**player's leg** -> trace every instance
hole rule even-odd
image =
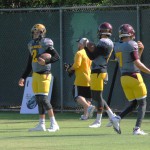
[[[101,126],[102,112],[103,114],[104,105],[102,95],[101,93],[103,92],[104,82],[105,76],[106,78],[106,73],[91,73],[91,86],[92,100],[96,101],[96,110],[97,108],[96,120],[90,125],[88,126],[91,128],[97,128]]]
[[[139,100],[137,100],[138,104],[137,115],[137,119],[135,127],[133,130],[133,134],[136,135],[147,135],[147,133],[146,133],[140,129],[141,127],[142,121],[145,115],[146,109],[146,98]]]
[[[97,111],[96,120],[90,125],[88,126],[91,128],[97,128],[101,126],[102,115],[103,111],[104,105],[101,95],[101,93],[103,92],[99,91],[92,90],[92,99],[96,101],[96,105]]]
[[[137,100],[134,100],[130,102],[129,106],[126,107],[128,108],[124,108],[126,109],[122,111],[119,115],[122,120],[123,118],[134,110],[136,109],[137,105]]]
[[[95,107],[96,106],[91,105],[91,93],[90,86],[86,87],[88,86],[80,86],[76,87],[78,88],[78,95],[83,97],[84,99],[84,101],[82,101],[84,106],[86,106],[84,110],[84,114],[89,118],[92,118]]]
[[[109,119],[111,119],[111,118],[116,116],[115,113],[113,113],[111,109],[108,105],[106,101],[103,99],[104,107],[104,109],[108,115]]]
[[[88,108],[90,105],[91,104],[87,102],[85,98],[87,92],[86,91],[86,87],[80,86],[78,86],[74,85],[73,88],[73,92],[72,90],[73,93],[74,101],[78,103],[76,104],[78,104],[83,107],[84,110],[83,115],[82,114],[80,119],[83,120],[87,120],[88,118]]]
[[[38,83],[39,93],[41,93],[42,94],[41,99],[43,103],[43,106],[48,113],[48,115],[50,119],[50,128],[47,130],[50,132],[54,132],[60,129],[59,128],[59,127],[56,121],[52,107],[51,102],[50,104],[50,100],[48,100],[48,95],[50,86],[51,78],[51,74],[44,74],[40,75],[40,80],[37,80],[40,82]]]
[[[29,129],[29,131],[46,131],[45,122],[45,110],[41,101],[39,97],[41,96],[37,94],[38,92],[38,84],[37,79],[38,81],[38,75],[35,73],[33,73],[32,78],[32,85],[33,91],[35,94],[36,101],[38,106],[39,116],[39,121],[38,125],[37,125],[33,128]]]
[[[133,102],[120,114],[120,117],[123,118],[129,113],[134,110],[137,106],[137,105],[139,106],[138,109],[138,117],[137,121],[136,126],[140,126],[141,121],[145,113],[146,107],[146,99],[145,99],[147,95],[147,90],[142,78],[142,77],[138,72],[137,74],[133,76],[135,77],[127,76],[122,76],[121,79],[121,83],[125,94],[128,100]],[[141,133],[143,136],[144,132],[141,132],[140,128],[141,127],[135,127],[133,133],[134,134],[139,134]],[[135,100],[133,99],[137,99]],[[133,100],[135,101],[133,101],[131,100]]]
[[[133,134],[136,135],[147,135],[147,133],[146,133],[140,129],[141,127],[142,121],[145,115],[146,107],[146,103],[147,91],[144,81],[143,83],[143,79],[141,75],[141,74],[138,73],[137,76],[137,85],[134,89],[134,91],[137,101],[138,105],[137,112],[137,119],[135,127],[133,131]]]

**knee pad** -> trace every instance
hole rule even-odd
[[[104,101],[102,95],[102,91],[93,91],[92,89],[92,99],[96,101],[97,103],[97,108],[98,112],[102,112],[104,108]]]
[[[40,115],[41,115],[45,114],[45,110],[41,101],[40,96],[41,95],[36,95],[35,98],[36,96],[36,101],[38,105],[38,110]]]
[[[42,100],[43,98],[43,105],[46,110],[52,109],[52,106],[49,100],[48,101],[48,96],[44,95],[43,94]]]

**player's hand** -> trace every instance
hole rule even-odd
[[[18,83],[19,86],[23,87],[24,85],[25,80],[22,78],[21,77]]]
[[[72,77],[75,71],[73,70],[71,70],[71,66],[73,65],[65,63],[64,64],[64,68],[67,73],[69,77]]]
[[[139,50],[142,51],[144,50],[144,46],[142,42],[140,41],[137,42]]]
[[[44,66],[45,64],[46,66],[45,60],[39,57],[38,60],[38,62],[39,64]]]

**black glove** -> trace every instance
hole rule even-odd
[[[70,68],[73,66],[70,64],[64,63],[64,69],[67,73],[69,77],[72,77],[75,71],[74,70],[70,70]]]

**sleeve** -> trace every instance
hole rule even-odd
[[[86,50],[87,55],[91,61],[92,60],[93,60],[100,55],[106,57],[110,54],[110,50],[105,46],[106,45],[101,42],[101,44],[95,45],[94,43],[90,42],[87,44],[87,47],[85,47],[85,52]],[[113,47],[112,48],[113,50]]]
[[[79,68],[81,66],[82,58],[81,54],[77,53],[76,54],[74,59],[74,63],[72,67],[75,69]]]
[[[104,46],[98,45],[97,46],[95,50],[95,55],[99,55],[98,56],[100,55],[104,56],[108,56],[110,52],[109,49]]]
[[[51,59],[48,61],[46,61],[46,64],[53,63],[59,60],[60,58],[60,57],[58,53],[53,47],[49,47],[46,51],[46,53],[52,54],[50,55],[52,56]]]
[[[27,77],[30,73],[32,69],[32,57],[29,53],[28,62],[26,68],[24,72],[21,77],[21,78],[26,79]]]
[[[60,57],[57,51],[55,50],[53,41],[52,40],[47,38],[45,41],[45,45],[46,51],[44,52],[51,54],[52,57],[51,58],[49,61],[46,61],[46,64],[53,63],[59,60],[60,58]]]
[[[96,57],[92,51],[91,53],[87,47],[83,48],[85,49],[86,53],[90,60],[94,60]]]
[[[135,43],[131,43],[133,44],[129,46],[131,46],[131,50],[130,55],[132,60],[134,61],[138,59],[139,59],[139,57],[138,46],[136,42],[133,42]]]

